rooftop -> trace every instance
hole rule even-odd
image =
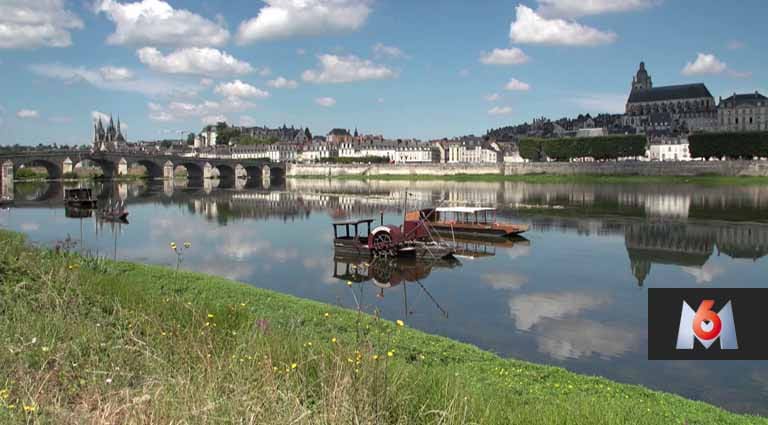
[[[630,93],[628,103],[651,102],[657,101],[680,100],[696,98],[703,98],[712,97],[712,95],[703,83],[691,84],[667,86],[655,87],[650,89],[634,90]]]

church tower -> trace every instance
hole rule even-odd
[[[641,90],[647,90],[653,88],[652,80],[650,76],[646,70],[644,62],[641,62],[638,70],[632,82],[632,91]]]

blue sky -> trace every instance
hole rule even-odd
[[[737,3],[707,0],[530,0],[526,1],[286,0],[179,1],[175,0],[1,0],[0,13],[0,144],[87,143],[91,136],[91,120],[100,113],[120,115],[130,140],[174,137],[181,132],[198,131],[204,124],[224,117],[233,124],[308,126],[317,135],[336,127],[359,128],[361,132],[424,139],[483,133],[489,128],[524,122],[541,115],[553,118],[587,112],[621,112],[638,62],[644,59],[655,85],[704,82],[715,97],[768,89],[768,56],[764,51],[768,5],[764,0],[744,0]]]

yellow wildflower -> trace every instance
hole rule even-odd
[[[297,368],[297,364],[296,363],[292,363],[291,365],[291,369],[295,369]]]
[[[334,336],[331,340],[332,343],[336,343],[337,341],[337,340]]]
[[[209,313],[207,315],[208,318],[213,318],[214,316],[213,314]]]
[[[178,247],[177,246],[175,242],[171,242],[170,245],[171,249],[175,249],[174,250]]]
[[[189,248],[191,247],[191,243],[189,242],[185,242],[184,245],[185,248]]]
[[[3,389],[1,390],[0,391],[0,398],[1,400],[5,400],[8,398],[9,394],[9,390],[7,389]]]
[[[397,320],[396,322],[397,326],[403,327],[405,325],[403,321],[401,320]]]
[[[327,311],[325,314],[324,312],[324,317],[326,318],[330,317],[330,315]]]
[[[379,359],[379,355],[374,355],[372,356],[373,360],[377,360]]]
[[[394,352],[392,351],[388,351],[387,354],[388,357],[392,357],[394,356]]]
[[[23,405],[23,410],[26,412],[35,412],[36,408],[34,405]]]
[[[240,305],[241,307],[245,307],[246,305],[246,303],[241,303]]]
[[[347,281],[347,286],[350,287],[353,285],[352,281]]]

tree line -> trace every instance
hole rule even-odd
[[[557,161],[567,161],[574,158],[592,157],[596,160],[609,160],[630,157],[637,157],[644,156],[646,151],[646,137],[639,135],[631,135],[627,136],[609,136],[585,138],[523,138],[519,143],[519,152],[522,157],[531,161],[541,161],[547,158]]]
[[[752,159],[756,157],[764,158],[768,156],[768,132],[732,132],[724,133],[708,133],[694,134],[689,137],[689,149],[691,157],[707,159],[711,158],[724,159]]]

